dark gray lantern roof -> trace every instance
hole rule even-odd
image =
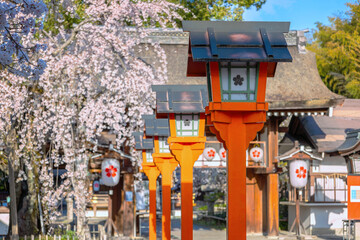
[[[152,90],[156,92],[156,109],[157,113],[198,113],[205,112],[205,107],[208,106],[208,102],[207,85],[152,85]]]
[[[342,145],[340,145],[337,149],[338,152],[342,155],[348,155],[359,149],[356,147],[360,146],[360,129],[356,129],[358,130],[353,130],[348,132],[346,136],[346,138]]]
[[[154,147],[154,143],[153,138],[149,138],[145,139],[142,137],[144,137],[144,133],[142,132],[133,132],[132,136],[133,135],[134,136],[136,144],[135,147],[136,150],[144,150],[153,149]]]
[[[183,30],[190,32],[190,52],[194,62],[223,61],[238,61],[267,62],[291,62],[292,58],[287,48],[287,44],[283,34],[289,32],[290,22],[262,22],[208,21],[182,21]]]
[[[157,119],[156,120],[155,115],[142,115],[143,120],[144,118],[145,124],[145,132],[146,136],[166,136],[166,137],[170,136],[169,122],[168,119]]]

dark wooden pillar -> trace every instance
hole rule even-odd
[[[270,118],[268,122],[269,123],[268,128],[268,138],[269,160],[269,166],[268,171],[271,173],[268,173],[267,180],[267,224],[266,230],[269,236],[275,236],[279,235],[279,204],[278,181],[278,174],[275,168],[275,163],[277,163],[278,149],[278,118]]]
[[[123,175],[121,175],[120,179],[119,184],[114,187],[113,190],[112,210],[112,215],[115,226],[120,234],[123,234],[123,203],[123,190],[122,192],[123,186]]]
[[[122,202],[124,211],[123,216],[123,232],[124,236],[135,237],[133,236],[134,228],[134,200],[134,196],[128,199],[124,196],[127,194],[132,195],[134,192],[133,186],[134,182],[134,178],[132,173],[125,173],[123,176],[124,201]]]

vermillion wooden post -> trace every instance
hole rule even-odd
[[[209,105],[206,112],[209,128],[225,146],[228,151],[227,169],[228,177],[228,193],[227,238],[231,240],[246,240],[246,150],[249,144],[256,136],[257,132],[261,130],[266,120],[266,112],[269,106],[265,101],[266,80],[268,76],[274,77],[277,62],[288,62],[292,61],[283,33],[289,32],[289,22],[219,22],[183,21],[183,30],[190,32],[190,39],[188,61],[187,76],[207,76],[207,81],[209,97]],[[276,45],[276,50],[272,48]]]
[[[227,212],[227,239],[231,240],[246,239],[246,150],[249,144],[256,136],[257,132],[261,130],[266,120],[266,113],[267,105],[264,103],[262,111],[250,111],[253,107],[251,102],[248,106],[245,102],[241,104],[249,111],[237,111],[230,109],[223,110],[223,103],[216,104],[210,103],[207,110],[208,118],[207,118],[210,129],[225,146],[228,151],[227,170],[228,195],[227,199],[228,203]],[[219,78],[218,63],[210,63],[211,74],[214,90],[220,88],[219,83]],[[267,64],[261,64],[259,74],[259,84],[259,88],[264,86],[266,82],[266,72]],[[264,102],[264,97],[257,100]]]
[[[227,204],[227,239],[246,239],[246,150],[251,140],[255,137],[257,132],[263,127],[263,123],[260,122],[267,118],[266,117],[265,113],[225,112],[221,113],[216,113],[211,116],[214,128],[210,129],[215,132],[217,131],[222,140],[223,140],[228,151],[227,172],[228,191]]]
[[[170,149],[175,158],[179,163],[181,167],[181,239],[192,240],[193,238],[193,178],[193,166],[195,162],[203,152],[205,147],[206,137],[204,137],[205,115],[200,113],[200,119],[199,136],[203,137],[169,137],[168,140],[170,147]],[[173,131],[175,131],[175,118],[173,114],[170,114],[170,131],[172,131],[171,136],[177,136]]]
[[[169,153],[154,153],[153,156],[154,162],[159,169],[162,176],[162,240],[171,240],[171,180],[172,174],[178,165],[178,163],[175,159],[174,156]]]
[[[208,103],[206,91],[206,86],[202,85],[153,85],[152,88],[157,94],[156,101],[157,106],[156,113],[159,118],[167,116],[170,130],[170,136],[167,140],[171,152],[181,167],[181,239],[186,240],[193,240],[193,166],[195,162],[204,151],[206,139],[204,135],[205,131],[205,108]],[[157,126],[164,129],[164,124]]]
[[[143,170],[147,177],[148,177],[149,183],[149,203],[150,207],[149,220],[149,240],[156,240],[156,182],[158,175],[159,177],[160,172],[156,166],[154,165],[151,166],[150,163],[143,163]]]
[[[205,138],[203,143],[186,143],[172,143],[173,138],[170,138],[169,141],[171,150],[181,167],[181,239],[193,240],[193,174],[193,166],[195,162],[203,152],[205,147]]]

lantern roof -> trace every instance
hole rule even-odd
[[[156,119],[155,115],[142,115],[143,120],[144,118],[145,124],[145,132],[146,136],[166,136],[166,137],[170,136],[169,122],[168,119]]]
[[[283,161],[287,160],[288,161],[300,159],[309,160],[318,160],[320,161],[324,159],[322,158],[317,156],[306,149],[304,145],[299,145],[299,141],[295,141],[295,145],[294,148],[293,148],[287,152],[277,157],[279,160]]]
[[[200,113],[205,112],[205,107],[208,106],[208,102],[207,85],[152,85],[152,90],[156,92],[156,112],[161,114],[162,113]]]
[[[183,21],[183,30],[190,32],[189,57],[187,74],[190,76],[204,76],[205,72],[205,66],[202,62],[207,62],[214,61],[219,62],[223,61],[248,62],[274,62],[269,68],[269,75],[273,75],[277,62],[291,62],[292,58],[287,48],[287,44],[283,33],[289,32],[290,22],[281,22],[227,21]]]
[[[132,136],[133,135],[134,136],[136,145],[135,144],[135,149],[138,150],[144,150],[153,149],[154,147],[154,143],[153,138],[144,138],[144,133],[142,132],[133,132]]]

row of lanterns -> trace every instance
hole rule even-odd
[[[306,186],[308,177],[308,163],[304,160],[294,160],[289,162],[289,172],[290,182],[293,187],[298,188],[302,188]],[[103,159],[101,167],[101,184],[112,187],[119,183],[120,175],[120,164],[118,160],[114,159]],[[254,162],[258,162],[262,160],[264,155],[263,149],[259,147],[252,147],[249,152],[250,157]],[[211,147],[204,148],[203,154],[204,158],[209,161],[213,160],[215,158],[216,152],[215,148]],[[221,160],[226,160],[226,151],[223,147],[219,151],[219,156]],[[100,183],[97,179],[93,186],[95,191],[98,191],[100,187]]]
[[[258,147],[254,147],[250,149],[249,153],[251,160],[255,161],[253,162],[258,162],[262,161],[264,156],[264,152],[262,148]],[[216,152],[215,148],[211,147],[208,147],[204,149],[203,155],[206,160],[211,161],[215,158]],[[219,156],[221,160],[226,160],[226,150],[223,148],[222,147],[219,151]]]

